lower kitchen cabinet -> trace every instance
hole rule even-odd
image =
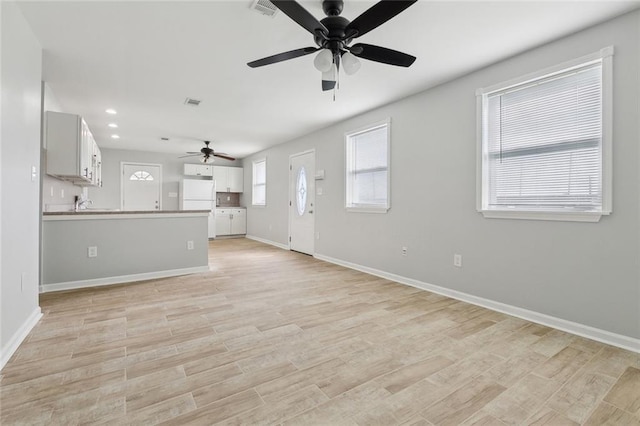
[[[216,226],[216,236],[235,235],[241,235],[246,234],[246,209],[240,208],[217,208],[215,216]]]

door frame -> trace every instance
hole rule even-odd
[[[308,154],[313,153],[314,161],[314,175],[309,177],[315,180],[316,151],[315,148],[289,155],[288,187],[288,195],[290,204],[288,211],[288,231],[287,246],[289,251],[291,251],[291,234],[292,208],[293,204],[292,193],[292,159],[299,156]],[[316,214],[314,214],[313,219],[313,252],[312,256],[315,256],[315,222]],[[316,195],[314,191],[313,198],[314,196],[314,203],[315,205],[315,197]],[[318,211],[317,210],[317,206],[314,205],[314,210]]]
[[[163,173],[162,164],[154,163],[146,163],[131,161],[121,161],[120,164],[120,210],[124,212],[124,169],[125,165],[153,166],[159,166],[159,177],[158,181],[159,187],[159,210],[162,210],[162,201],[163,177]]]

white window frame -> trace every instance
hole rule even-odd
[[[252,161],[252,206],[257,207],[265,207],[267,203],[267,192],[266,194],[267,184],[266,176],[267,170],[267,157],[259,159]],[[265,170],[264,183],[262,184],[256,183],[256,165],[260,163],[264,163],[264,172]],[[264,186],[264,203],[256,203],[255,197],[256,191],[256,186]]]
[[[391,191],[391,187],[390,183],[391,177],[391,119],[388,118],[379,122],[368,125],[349,132],[345,133],[345,209],[350,212],[373,213],[385,213],[390,209]],[[386,126],[387,136],[387,162],[386,166],[387,176],[387,197],[385,205],[371,204],[357,204],[352,201],[352,182],[353,158],[353,147],[351,141],[351,137],[374,130],[378,129]]]
[[[612,206],[612,94],[613,90],[612,75],[612,66],[614,50],[612,45],[597,52],[501,83],[477,90],[477,162],[476,199],[477,209],[486,218],[572,221],[597,222],[604,215],[610,215]],[[519,209],[502,209],[488,208],[488,167],[484,167],[488,159],[488,150],[486,146],[486,134],[484,130],[484,122],[483,111],[486,104],[487,95],[538,80],[595,62],[601,62],[602,66],[602,200],[601,209],[596,211],[581,211],[569,210],[565,211],[551,210],[539,211]]]

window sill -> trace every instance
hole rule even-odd
[[[543,211],[491,210],[481,210],[481,212],[485,218],[510,219],[538,220],[557,221],[591,222],[598,222],[602,216],[610,214],[610,212],[581,212],[569,211],[565,212],[557,211],[558,212]]]
[[[347,212],[364,213],[374,213],[381,214],[379,213],[386,214],[390,208],[386,207],[346,207]]]
[[[266,204],[252,204],[251,207],[254,208],[266,208]]]

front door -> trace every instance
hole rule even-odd
[[[122,163],[122,190],[121,209],[124,211],[152,211],[161,209],[161,193],[162,181],[161,166],[156,164]]]
[[[315,203],[315,151],[304,152],[290,157],[290,209],[289,213],[290,227],[290,249],[296,251],[311,255],[314,255]]]

